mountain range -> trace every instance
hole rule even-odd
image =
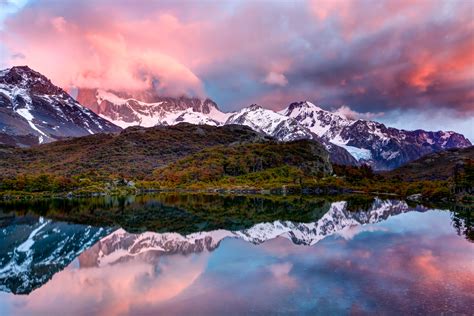
[[[197,124],[217,125],[235,124],[244,125],[282,141],[289,141],[299,139],[314,139],[324,144],[331,155],[331,159],[334,163],[355,165],[361,163],[367,163],[377,170],[393,169],[427,154],[451,148],[461,148],[471,146],[470,141],[460,134],[450,131],[440,131],[434,132],[421,130],[409,131],[388,127],[381,123],[371,121],[349,119],[339,114],[324,110],[309,101],[297,102],[292,103],[283,110],[276,112],[254,104],[235,112],[227,113],[221,112],[216,103],[209,99],[201,100],[194,98],[165,98],[155,95],[151,92],[135,95],[99,90],[79,90],[77,97],[79,102],[118,125],[124,127],[135,125],[147,126],[160,125],[172,125],[182,122]]]
[[[288,141],[300,139],[311,139],[321,142],[329,152],[333,163],[354,165],[366,163],[378,170],[393,169],[427,154],[453,148],[462,148],[471,146],[470,141],[460,134],[449,131],[432,132],[423,130],[407,131],[389,127],[374,121],[349,119],[339,114],[324,110],[320,107],[308,101],[292,103],[283,110],[276,112],[257,105],[252,105],[235,112],[223,113],[213,100],[182,96],[178,97],[162,96],[151,90],[132,93],[97,89],[76,89],[70,93],[76,97],[77,101],[42,75],[26,66],[20,66],[0,71],[0,143],[24,147],[53,141],[64,138],[82,136],[91,134],[116,132],[123,128],[138,125],[144,127],[176,125],[183,122],[200,125],[210,125],[219,126],[233,124],[245,125],[260,133],[273,137],[280,141]]]

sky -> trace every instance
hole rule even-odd
[[[294,101],[308,100],[328,110],[336,110],[353,118],[373,119],[396,127],[410,129],[455,130],[474,140],[474,0],[399,0],[389,1],[367,0],[311,0],[301,1],[227,0],[223,1],[77,0],[0,0],[0,66],[27,65],[49,77],[54,83],[63,87],[82,87],[121,90],[140,90],[152,87],[164,95],[186,95],[212,98],[224,111],[232,111],[256,103],[278,111]]]

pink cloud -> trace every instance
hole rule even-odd
[[[273,109],[280,109],[295,101],[312,100],[327,108],[337,108],[346,103],[351,108],[339,110],[347,115],[369,119],[381,117],[382,113],[411,109],[436,112],[441,108],[450,110],[461,118],[474,113],[474,93],[472,87],[474,72],[474,25],[471,14],[474,7],[470,1],[417,1],[399,0],[377,1],[314,0],[292,2],[280,1],[271,5],[258,1],[190,2],[100,0],[95,2],[72,0],[31,3],[5,20],[4,27],[0,34],[9,53],[5,58],[7,65],[26,64],[48,76],[54,82],[66,88],[71,86],[120,90],[142,90],[152,86],[164,95],[189,94],[214,98],[224,110],[233,110],[256,102]]]
[[[52,280],[39,289],[26,296],[13,296],[9,297],[16,309],[14,314],[63,314],[66,305],[70,314],[122,315],[130,313],[134,306],[157,305],[169,301],[178,296],[191,286],[201,276],[205,269],[209,255],[202,253],[199,257],[185,256],[174,257],[171,263],[160,260],[160,253],[151,252],[144,256],[130,257],[129,261],[98,267],[85,267],[77,268],[70,266],[54,276]],[[68,295],[64,295],[66,288]],[[57,304],[60,300],[62,304]]]
[[[273,277],[273,279],[279,283],[284,285],[289,288],[296,288],[298,285],[298,280],[294,278],[290,275],[290,273],[294,265],[290,262],[285,262],[283,263],[277,263],[269,265],[268,269],[269,269]]]
[[[15,52],[21,52],[25,57],[22,62],[48,75],[56,83],[64,87],[71,86],[124,90],[140,90],[149,88],[154,80],[156,89],[167,95],[191,94],[204,96],[202,82],[183,61],[188,61],[178,53],[161,48],[170,44],[159,38],[153,38],[154,30],[160,30],[159,34],[163,37],[170,36],[175,32],[186,32],[190,29],[183,26],[174,18],[166,15],[160,16],[153,24],[149,21],[145,22],[126,21],[116,24],[113,19],[109,24],[102,24],[95,26],[85,26],[60,16],[53,16],[48,12],[27,10],[20,13],[20,17],[8,21],[7,28],[11,31],[4,33],[7,45]],[[27,25],[22,21],[29,21],[35,26]],[[149,36],[139,36],[143,32]]]

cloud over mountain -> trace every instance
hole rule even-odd
[[[474,76],[474,25],[472,21],[473,3],[469,1],[416,1],[393,0],[376,2],[368,0],[354,1],[329,0],[280,2],[248,1],[198,2],[164,1],[156,2],[119,0],[121,1],[31,1],[15,13],[6,16],[1,36],[5,39],[5,64],[27,64],[46,74],[59,84],[114,89],[140,89],[152,87],[165,94],[187,94],[211,97],[228,109],[234,109],[258,101],[269,107],[280,108],[295,100],[310,99],[331,109],[346,104],[354,111],[376,113],[411,110],[430,112],[445,112],[460,119],[474,116],[473,80]]]

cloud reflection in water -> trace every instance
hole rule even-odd
[[[291,240],[280,237],[255,245],[241,239],[230,238],[224,239],[214,247],[193,248],[189,252],[181,246],[171,251],[141,249],[131,256],[126,253],[102,264],[98,260],[100,253],[113,245],[93,246],[44,286],[27,296],[0,295],[0,305],[7,314],[62,314],[66,309],[69,314],[95,314],[99,315],[124,314],[201,314],[292,312],[306,312],[311,314],[384,312],[401,313],[430,313],[442,311],[449,313],[468,313],[474,299],[474,245],[456,234],[452,227],[449,212],[429,211],[424,213],[412,212],[391,217],[384,222],[349,228],[342,233],[327,237],[313,246],[296,245]],[[121,249],[109,248],[110,254]]]

